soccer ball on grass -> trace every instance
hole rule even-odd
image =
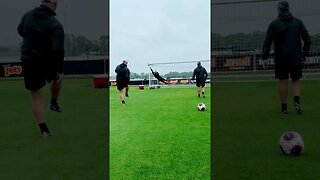
[[[197,105],[197,109],[200,111],[204,111],[206,108],[205,104],[204,103],[200,103]]]
[[[301,135],[298,133],[294,131],[290,131],[283,133],[280,138],[279,141],[280,148],[283,153],[289,155],[298,155],[303,151],[304,147],[304,142]]]

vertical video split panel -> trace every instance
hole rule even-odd
[[[224,1],[212,0],[211,5],[211,59],[214,79],[212,129],[213,137],[212,141],[213,151],[213,179],[234,179],[317,179],[320,175],[315,171],[318,165],[319,151],[316,144],[319,137],[317,133],[318,99],[320,98],[317,92],[319,88],[319,64],[317,60],[319,55],[319,27],[316,22],[320,15],[317,9],[318,1],[308,1],[308,3],[296,0],[284,1],[263,0],[259,1]]]
[[[110,20],[111,24],[110,35],[110,119],[110,179],[210,179],[210,98],[210,29],[210,1],[188,1],[180,0],[176,1],[164,0],[149,1],[145,0],[134,1],[124,0],[111,1],[110,8]],[[196,68],[194,79],[193,76]],[[197,81],[199,86],[198,92]]]
[[[0,7],[1,21],[3,25],[1,29],[0,56],[0,63],[1,129],[1,146],[0,179],[105,179],[107,175],[107,123],[108,105],[107,80],[109,68],[109,32],[108,1],[102,0],[95,1],[71,0],[67,1],[51,0],[35,1],[0,1]]]

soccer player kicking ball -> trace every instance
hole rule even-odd
[[[263,48],[263,67],[266,68],[267,60],[272,43],[274,41],[275,69],[275,77],[279,79],[279,94],[281,106],[281,111],[283,114],[287,114],[288,79],[290,74],[292,82],[292,87],[294,103],[294,107],[299,115],[303,112],[302,108],[300,104],[300,79],[302,75],[302,65],[308,55],[311,43],[311,39],[305,26],[302,21],[294,17],[289,10],[289,5],[287,1],[282,1],[278,3],[278,18],[271,23],[268,28],[266,37]],[[302,47],[301,38],[304,42],[304,46]]]
[[[198,97],[200,97],[200,94],[202,88],[202,95],[204,99],[205,97],[205,82],[207,78],[208,75],[206,70],[205,68],[201,66],[201,62],[198,62],[197,64],[197,68],[195,68],[193,74],[192,79],[195,79],[196,76],[196,85],[198,88]],[[200,88],[201,85],[201,90]]]
[[[116,80],[117,84],[117,88],[119,91],[120,99],[124,107],[126,104],[124,98],[123,91],[125,88],[125,96],[128,97],[129,97],[128,93],[129,91],[130,73],[130,71],[127,66],[128,62],[129,61],[125,60],[121,64],[116,67],[115,72],[117,73]]]
[[[50,109],[57,112],[61,111],[57,101],[61,91],[63,72],[64,50],[64,31],[62,26],[59,21],[55,18],[57,5],[57,0],[42,0],[41,6],[34,9],[26,13],[23,17],[18,27],[18,33],[23,38],[23,42],[21,50],[21,58],[24,78],[25,88],[31,92],[32,100],[32,112],[40,128],[43,137],[47,137],[51,135],[45,121],[45,114],[42,89],[47,83],[51,83],[51,96],[52,94]]]

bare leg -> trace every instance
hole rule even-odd
[[[297,80],[292,80],[292,84],[293,96],[300,96],[300,86],[301,88],[300,84],[300,80],[299,79]]]
[[[288,88],[288,80],[286,79],[281,79],[283,80],[279,80],[279,97],[281,105],[281,110],[285,115],[287,112],[287,104]]]
[[[57,112],[61,112],[61,109],[58,103],[58,101],[62,87],[62,82],[60,81],[58,82],[54,81],[53,83],[52,81],[51,88],[51,98],[50,109],[53,111]]]
[[[60,95],[60,94],[62,87],[62,81],[57,82],[53,81],[51,85],[51,93],[52,99],[57,101]]]
[[[126,105],[124,98],[124,89],[123,89],[119,91],[119,96],[122,103],[122,105]]]
[[[280,80],[279,83],[279,93],[280,103],[287,103],[288,89],[288,80],[286,79],[282,80]]]
[[[43,100],[43,96],[42,89],[38,89],[40,90],[32,91],[31,90],[32,100],[32,111],[37,123],[40,124],[45,122],[45,113]]]
[[[120,90],[119,93],[120,99],[121,101],[125,99],[124,98],[123,90]]]
[[[297,112],[299,114],[303,113],[303,110],[300,104],[300,89],[301,91],[300,80],[298,79],[296,80],[292,80],[292,87],[294,99],[294,105]]]
[[[129,84],[126,88],[126,93],[130,92],[129,91]]]
[[[205,88],[206,87],[202,86],[202,96],[205,97],[205,93],[204,95],[205,92]]]
[[[125,92],[126,97],[129,97],[128,93],[129,91],[129,85],[127,85],[125,89],[126,93]]]

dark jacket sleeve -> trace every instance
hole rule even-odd
[[[119,66],[117,66],[115,70],[115,73],[118,73],[119,70],[118,69]]]
[[[22,37],[24,37],[24,32],[23,31],[24,27],[25,15],[24,15],[19,24],[17,28],[18,34]]]
[[[195,79],[196,71],[198,69],[194,69],[193,76],[192,74],[192,79]]]
[[[207,79],[208,75],[208,74],[205,68],[204,67],[205,81]]]
[[[60,25],[54,29],[52,36],[52,50],[54,59],[57,63],[58,67],[58,71],[59,73],[63,73],[64,54],[64,31],[62,26]]]
[[[131,81],[130,80],[130,71],[131,70],[127,69],[126,76],[127,82]]]
[[[154,72],[152,68],[150,67],[152,73],[154,76]]]
[[[263,54],[262,58],[265,59],[267,59],[269,56],[269,54],[273,40],[274,37],[273,32],[273,23],[271,23],[268,28],[266,35],[266,36],[263,47]]]
[[[19,24],[17,30],[19,35],[22,37],[24,36],[23,31],[23,19]]]
[[[302,21],[301,23],[301,38],[304,42],[303,49],[303,57],[305,57],[309,56],[309,52],[311,44],[311,39],[309,34],[308,31]]]

